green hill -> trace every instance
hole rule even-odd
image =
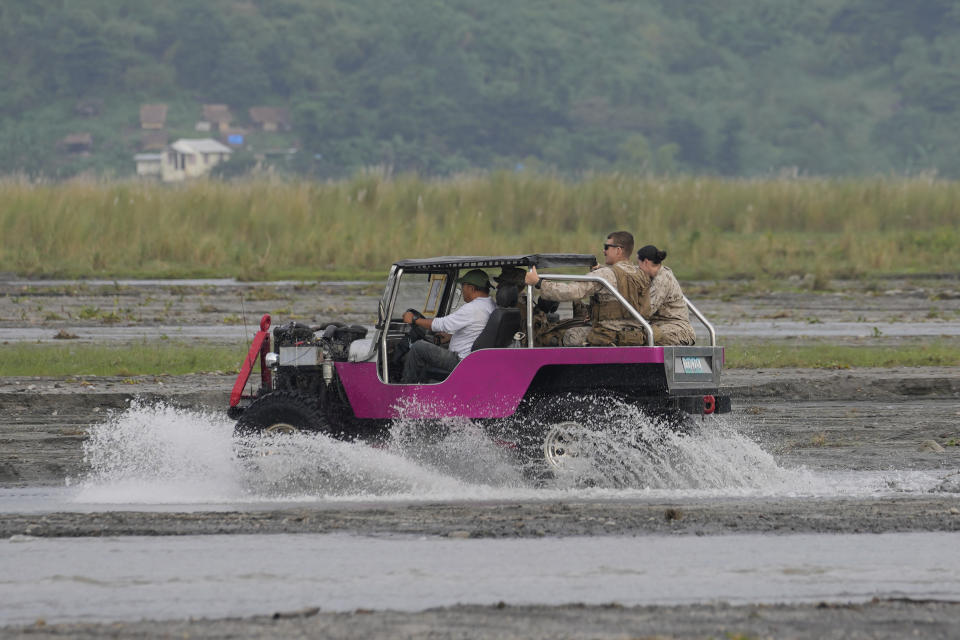
[[[204,103],[229,104],[238,126],[249,125],[248,107],[260,105],[287,107],[293,123],[292,132],[254,134],[247,140],[250,153],[296,146],[300,151],[277,162],[279,170],[334,178],[370,165],[441,175],[477,168],[534,168],[570,173],[611,170],[751,176],[793,172],[821,175],[936,172],[941,176],[960,177],[960,157],[954,149],[960,115],[960,5],[950,0],[728,0],[713,2],[595,0],[591,2],[476,0],[169,0],[149,3],[130,0],[3,0],[0,13],[0,173],[67,177],[83,172],[120,177],[132,175],[141,140],[139,109],[142,103],[168,104],[167,137],[200,136],[194,129]],[[71,133],[91,134],[90,154],[68,152],[62,140]]]

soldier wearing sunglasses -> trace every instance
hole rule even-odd
[[[524,282],[541,289],[541,297],[546,300],[573,301],[589,296],[591,304],[589,325],[571,327],[563,333],[562,342],[563,346],[587,346],[640,345],[645,344],[645,333],[642,326],[633,317],[599,282],[560,282],[540,279],[534,266],[526,275]],[[591,275],[599,276],[608,282],[643,315],[649,314],[649,277],[631,262],[634,240],[631,233],[624,231],[618,231],[607,235],[603,245],[604,266],[595,268]]]

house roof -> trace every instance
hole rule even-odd
[[[166,104],[143,104],[140,108],[140,122],[143,124],[158,124],[163,125],[165,122],[168,108]]]
[[[163,149],[167,144],[168,140],[166,131],[160,130],[155,130],[151,131],[146,131],[141,134],[140,141],[141,148],[146,150],[155,149]]]
[[[204,104],[202,107],[203,119],[212,123],[228,123],[232,121],[232,116],[227,105],[221,104]]]
[[[232,149],[213,139],[208,138],[202,139],[179,139],[170,145],[171,148],[180,153],[188,154],[205,153],[232,153]]]
[[[289,114],[288,109],[281,107],[258,106],[249,108],[249,114],[252,121],[256,123],[275,123],[284,125],[289,124]]]

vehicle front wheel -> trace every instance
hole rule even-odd
[[[251,406],[246,409],[236,424],[234,432],[237,436],[284,434],[304,432],[329,433],[328,424],[316,400],[301,393],[289,391],[274,391],[257,399]]]

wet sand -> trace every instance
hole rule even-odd
[[[334,320],[369,326],[375,323],[378,297],[383,293],[383,282],[357,283],[225,283],[221,281],[89,282],[23,281],[0,277],[0,341],[61,343],[53,337],[62,331],[81,342],[109,342],[150,339],[200,339],[211,342],[244,342],[255,332],[262,313],[272,313],[274,326],[291,320],[316,326]],[[797,338],[872,344],[896,344],[906,339],[933,339],[940,335],[957,336],[960,329],[960,276],[892,278],[878,281],[832,280],[827,291],[811,291],[806,281],[795,277],[768,287],[752,281],[684,282],[684,292],[716,326],[725,328],[719,335],[742,340],[758,336],[788,343]]]
[[[912,493],[870,498],[745,498],[626,501],[532,501],[473,503],[383,503],[327,504],[260,510],[179,512],[115,511],[88,513],[5,514],[0,521],[0,536],[96,536],[346,532],[358,535],[410,535],[460,538],[625,535],[722,535],[726,533],[867,533],[921,531],[960,531],[960,446],[928,447],[928,440],[945,444],[960,436],[960,390],[952,369],[830,371],[734,371],[727,378],[741,428],[782,460],[816,469],[927,469],[942,474],[943,485],[923,495]],[[720,593],[716,603],[678,606],[623,607],[614,602],[606,606],[458,606],[413,613],[362,610],[351,613],[296,611],[239,619],[40,625],[3,628],[5,637],[194,637],[491,638],[636,637],[691,638],[716,637],[899,638],[920,630],[922,637],[951,638],[960,622],[960,603],[883,600],[862,604],[725,605]],[[91,379],[78,390],[53,380],[7,379],[0,388],[0,403],[7,418],[2,425],[5,455],[3,485],[13,486],[57,485],[81,472],[80,446],[84,428],[110,407],[122,409],[132,397],[160,399],[194,409],[221,409],[225,401],[224,380],[191,377],[141,380],[134,385],[111,379]]]
[[[723,382],[733,396],[738,429],[786,464],[821,470],[927,470],[943,479],[928,492],[867,498],[737,498],[671,501],[524,501],[504,503],[400,504],[358,503],[245,511],[193,512],[120,511],[89,513],[4,514],[0,521],[0,536],[91,536],[347,532],[362,535],[416,535],[462,537],[717,535],[733,533],[960,531],[960,405],[960,376],[953,367],[849,370],[730,370]],[[415,613],[365,611],[343,614],[309,610],[243,619],[170,621],[87,625],[41,625],[1,629],[5,637],[401,637],[559,638],[566,637],[719,637],[900,638],[918,631],[922,637],[954,637],[960,622],[960,603],[882,600],[858,605],[727,606],[723,604],[623,608],[619,606],[494,607],[462,606]],[[88,426],[103,420],[108,410],[122,411],[133,397],[219,413],[225,406],[233,376],[200,375],[176,377],[54,379],[0,378],[0,487],[62,486],[65,478],[83,475],[81,446]],[[763,309],[791,308],[792,317],[802,319],[809,309],[838,321],[856,321],[857,312],[866,321],[912,321],[911,314],[937,305],[927,289],[890,287],[890,292],[848,292],[829,297],[802,293],[739,299],[729,306],[716,299],[699,305],[733,322],[738,311],[760,315]],[[224,289],[218,297],[198,289],[181,292],[185,303],[180,319],[201,324],[220,321],[230,306],[220,302],[235,294]],[[158,295],[116,291],[117,309],[143,308],[147,324],[163,321],[178,293],[165,289]],[[0,326],[14,327],[16,309],[27,309],[25,323],[38,322],[56,333],[59,321],[42,320],[44,310],[32,311],[30,300],[53,298],[21,291],[15,304],[9,291],[0,300]],[[290,288],[291,297],[244,302],[248,317],[328,293],[318,288]],[[67,328],[84,306],[103,305],[112,293],[97,291],[92,299],[65,294],[60,300]],[[343,292],[332,290],[312,309],[307,323],[334,316]],[[369,316],[369,294],[357,286],[347,316],[360,324]],[[938,289],[948,314],[957,312],[950,281]]]
[[[603,606],[568,605],[559,607],[498,605],[449,607],[413,613],[390,611],[357,610],[350,613],[326,613],[314,608],[240,619],[198,620],[101,624],[47,625],[1,629],[7,638],[299,638],[465,638],[488,639],[624,639],[789,638],[819,640],[858,638],[899,640],[909,637],[954,640],[960,615],[960,603],[885,599],[862,604],[827,604],[730,606],[722,603],[680,606],[623,607],[613,603]]]

